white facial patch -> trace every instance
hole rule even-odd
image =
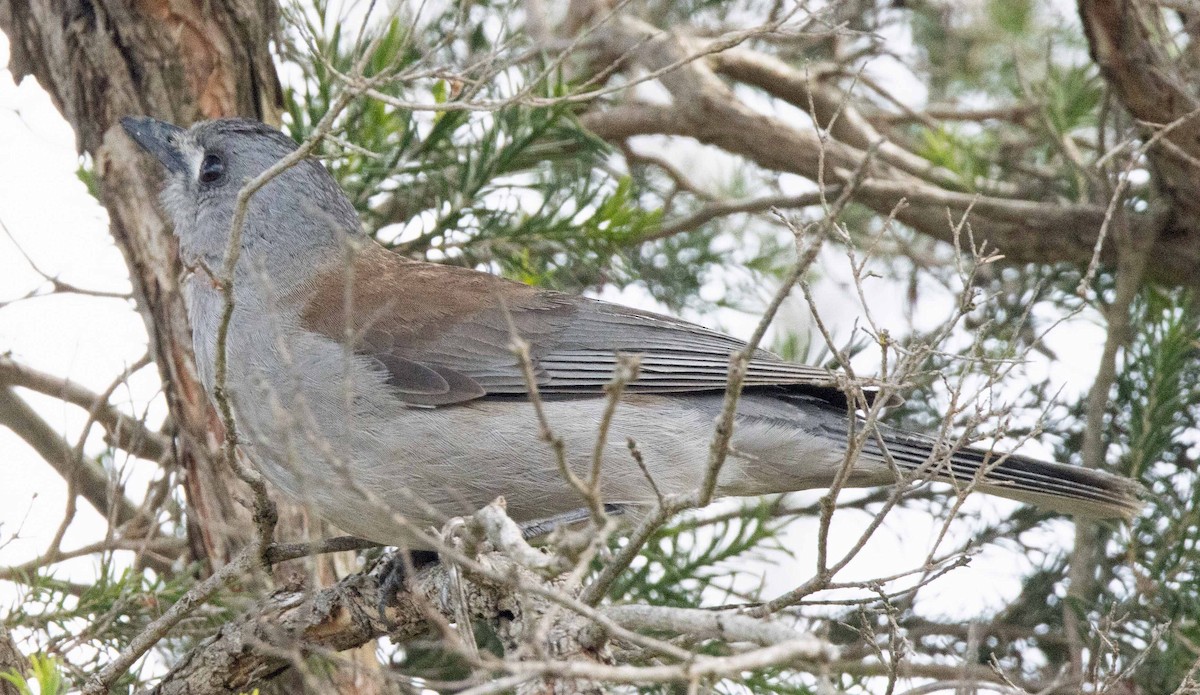
[[[178,147],[180,153],[190,173],[190,181],[199,181],[200,170],[205,154],[204,150],[200,147],[189,137],[185,137],[179,142]]]

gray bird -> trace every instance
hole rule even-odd
[[[744,346],[741,341],[678,319],[525,285],[474,270],[409,260],[387,250],[363,234],[354,208],[330,174],[316,160],[304,159],[267,183],[249,202],[233,286],[234,306],[226,343],[228,392],[245,453],[271,482],[347,532],[385,544],[412,543],[411,530],[427,528],[506,496],[509,514],[519,522],[567,516],[584,504],[560,474],[554,453],[541,438],[522,364],[510,348],[512,327],[530,346],[533,372],[550,426],[563,443],[568,464],[582,476],[590,469],[609,384],[621,353],[640,355],[641,369],[615,412],[603,456],[602,499],[635,512],[658,499],[653,486],[631,457],[625,442],[636,441],[652,481],[663,494],[695,490],[703,477],[713,426],[722,404],[730,354]],[[151,118],[123,118],[124,129],[168,170],[162,201],[179,238],[199,375],[211,395],[214,390],[219,326],[224,303],[218,284],[240,187],[297,148],[291,138],[256,121],[232,119],[198,123],[187,130]],[[828,487],[843,461],[848,425],[844,398],[824,369],[790,363],[760,349],[751,360],[737,411],[729,457],[719,475],[718,495],[745,496]],[[896,480],[892,467],[911,472],[935,460],[935,478],[968,485],[978,477],[978,489],[1076,515],[1129,518],[1140,508],[1138,483],[1102,472],[966,448],[939,462],[933,451],[946,448],[933,438],[881,426],[858,458],[848,485],[876,487]]]

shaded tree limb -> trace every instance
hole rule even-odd
[[[938,186],[966,193],[970,189],[959,175],[885,139],[850,100],[850,96],[818,75],[797,70],[778,58],[756,51],[740,48],[734,48],[711,55],[709,61],[715,71],[737,81],[754,86],[807,112],[821,128],[829,128],[829,135],[836,140],[862,151],[877,147],[878,158],[902,171]],[[981,191],[992,195],[1013,193],[1014,186],[994,182],[980,181]]]
[[[151,176],[144,157],[116,123],[127,114],[147,114],[185,125],[203,118],[248,114],[269,123],[277,123],[282,97],[269,45],[279,15],[275,0],[217,0],[200,7],[190,3],[151,2],[132,5],[114,0],[79,3],[44,3],[15,0],[0,5],[0,29],[11,39],[10,69],[16,81],[34,75],[76,133],[78,149],[94,156],[100,198],[108,212],[111,233],[128,266],[134,297],[150,337],[150,350],[162,378],[172,422],[178,433],[173,452],[185,476],[193,554],[219,565],[227,561],[250,534],[248,514],[234,501],[244,495],[219,465],[211,432],[219,428],[194,370],[190,333],[178,281],[181,269],[175,255],[175,242],[158,207],[158,178]]]
[[[64,478],[75,477],[78,493],[104,517],[109,518],[110,513],[117,524],[122,524],[138,517],[137,506],[116,492],[109,475],[97,461],[78,455],[74,448],[67,442],[22,399],[9,387],[0,387],[0,423],[9,428],[29,445]]]
[[[94,413],[95,420],[107,430],[111,444],[138,457],[157,461],[163,458],[171,448],[169,438],[148,428],[140,421],[124,413],[102,399],[100,395],[73,381],[28,367],[5,355],[0,355],[0,383],[26,388],[67,402]]]
[[[23,675],[27,673],[29,664],[24,655],[20,652],[7,627],[0,623],[0,672],[4,673],[13,672]],[[5,680],[0,680],[0,695],[21,695],[20,691],[11,683]]]
[[[1092,58],[1119,101],[1134,118],[1146,124],[1167,124],[1197,112],[1200,103],[1191,87],[1197,76],[1190,67],[1189,52],[1173,55],[1164,50],[1162,37],[1167,31],[1164,26],[1151,26],[1161,19],[1159,6],[1134,0],[1079,0],[1078,8]],[[1170,211],[1164,234],[1166,238],[1183,237],[1195,245],[1200,239],[1200,196],[1197,191],[1200,174],[1200,118],[1193,117],[1177,127],[1148,152],[1158,189],[1169,201]],[[1200,9],[1193,4],[1174,10],[1182,14],[1179,20],[1186,25],[1200,20]],[[1151,135],[1154,129],[1152,125],[1146,129]]]
[[[670,135],[687,137],[741,156],[769,170],[794,173],[814,181],[843,182],[866,156],[866,152],[834,137],[843,113],[829,125],[831,137],[825,139],[744,105],[716,75],[708,62],[697,60],[681,66],[659,78],[672,97],[672,104],[629,103],[589,110],[580,117],[584,125],[609,142],[620,142],[637,135]],[[947,221],[946,210],[962,213],[971,208],[973,235],[994,245],[1009,263],[1088,263],[1105,216],[1103,206],[1013,199],[946,189],[889,164],[873,165],[855,193],[855,200],[881,214],[890,214],[919,232],[953,244],[954,229]],[[690,53],[682,39],[631,18],[621,17],[594,32],[602,51],[612,63],[631,60],[652,71],[675,63]],[[1194,284],[1200,275],[1200,235],[1160,234],[1150,251],[1149,278],[1169,284]],[[1129,215],[1136,234],[1152,234],[1172,221],[1176,213],[1153,208],[1148,212]],[[857,142],[876,131],[851,130]],[[1102,257],[1106,263],[1116,260],[1114,251],[1105,248]],[[710,62],[721,65],[720,53],[710,58]],[[735,62],[727,59],[724,65],[732,72]]]
[[[377,576],[365,572],[342,579],[335,586],[315,592],[279,591],[236,620],[229,622],[185,657],[151,692],[160,695],[243,692],[294,665],[287,655],[293,653],[327,655],[359,646],[387,634],[395,641],[412,640],[430,631],[430,607],[451,621],[461,615],[450,592],[445,591],[452,569],[445,563],[420,570],[386,613],[386,624],[376,608],[380,602]],[[717,675],[770,665],[827,662],[836,654],[827,643],[778,624],[699,610],[646,606],[620,606],[604,609],[615,621],[630,628],[661,630],[675,634],[720,633],[767,646],[730,662],[698,656],[692,661],[655,667],[616,666],[606,657],[608,637],[601,626],[579,615],[558,615],[549,643],[550,653],[503,661],[485,655],[479,668],[528,676],[512,683],[548,678],[567,679],[555,687],[587,688],[571,679],[609,679],[619,682],[684,682],[697,674]],[[504,641],[520,645],[540,608],[537,601],[505,584],[473,577],[466,583],[469,615],[492,624]],[[502,576],[529,573],[502,553],[491,552],[477,559]]]
[[[668,222],[649,232],[641,240],[651,241],[693,231],[701,226],[718,218],[736,214],[766,212],[773,208],[786,209],[802,208],[821,204],[827,198],[835,198],[840,192],[836,189],[830,189],[823,195],[819,192],[790,196],[786,195],[770,196],[746,200],[716,201],[704,205],[690,214]]]

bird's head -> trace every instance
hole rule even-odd
[[[220,119],[198,123],[187,129],[149,117],[126,117],[120,120],[125,131],[145,150],[156,157],[168,171],[162,194],[162,204],[172,219],[185,261],[219,267],[225,255],[241,188],[298,148],[295,142],[281,132],[258,121],[243,119]],[[359,223],[353,207],[330,173],[317,161],[306,157],[275,176],[249,199],[242,234],[243,253],[250,262],[295,257],[307,249],[326,248],[340,243],[347,234],[358,234]]]

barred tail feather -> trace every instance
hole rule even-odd
[[[892,461],[903,471],[928,473],[931,478],[964,487],[974,485],[975,490],[1028,503],[1057,512],[1098,519],[1117,518],[1130,519],[1141,510],[1144,490],[1136,481],[1101,471],[1039,460],[1024,456],[970,448],[959,449],[947,459],[929,458],[935,444],[933,439],[881,427],[880,432]],[[886,461],[877,442],[869,439],[862,454],[865,458]]]

